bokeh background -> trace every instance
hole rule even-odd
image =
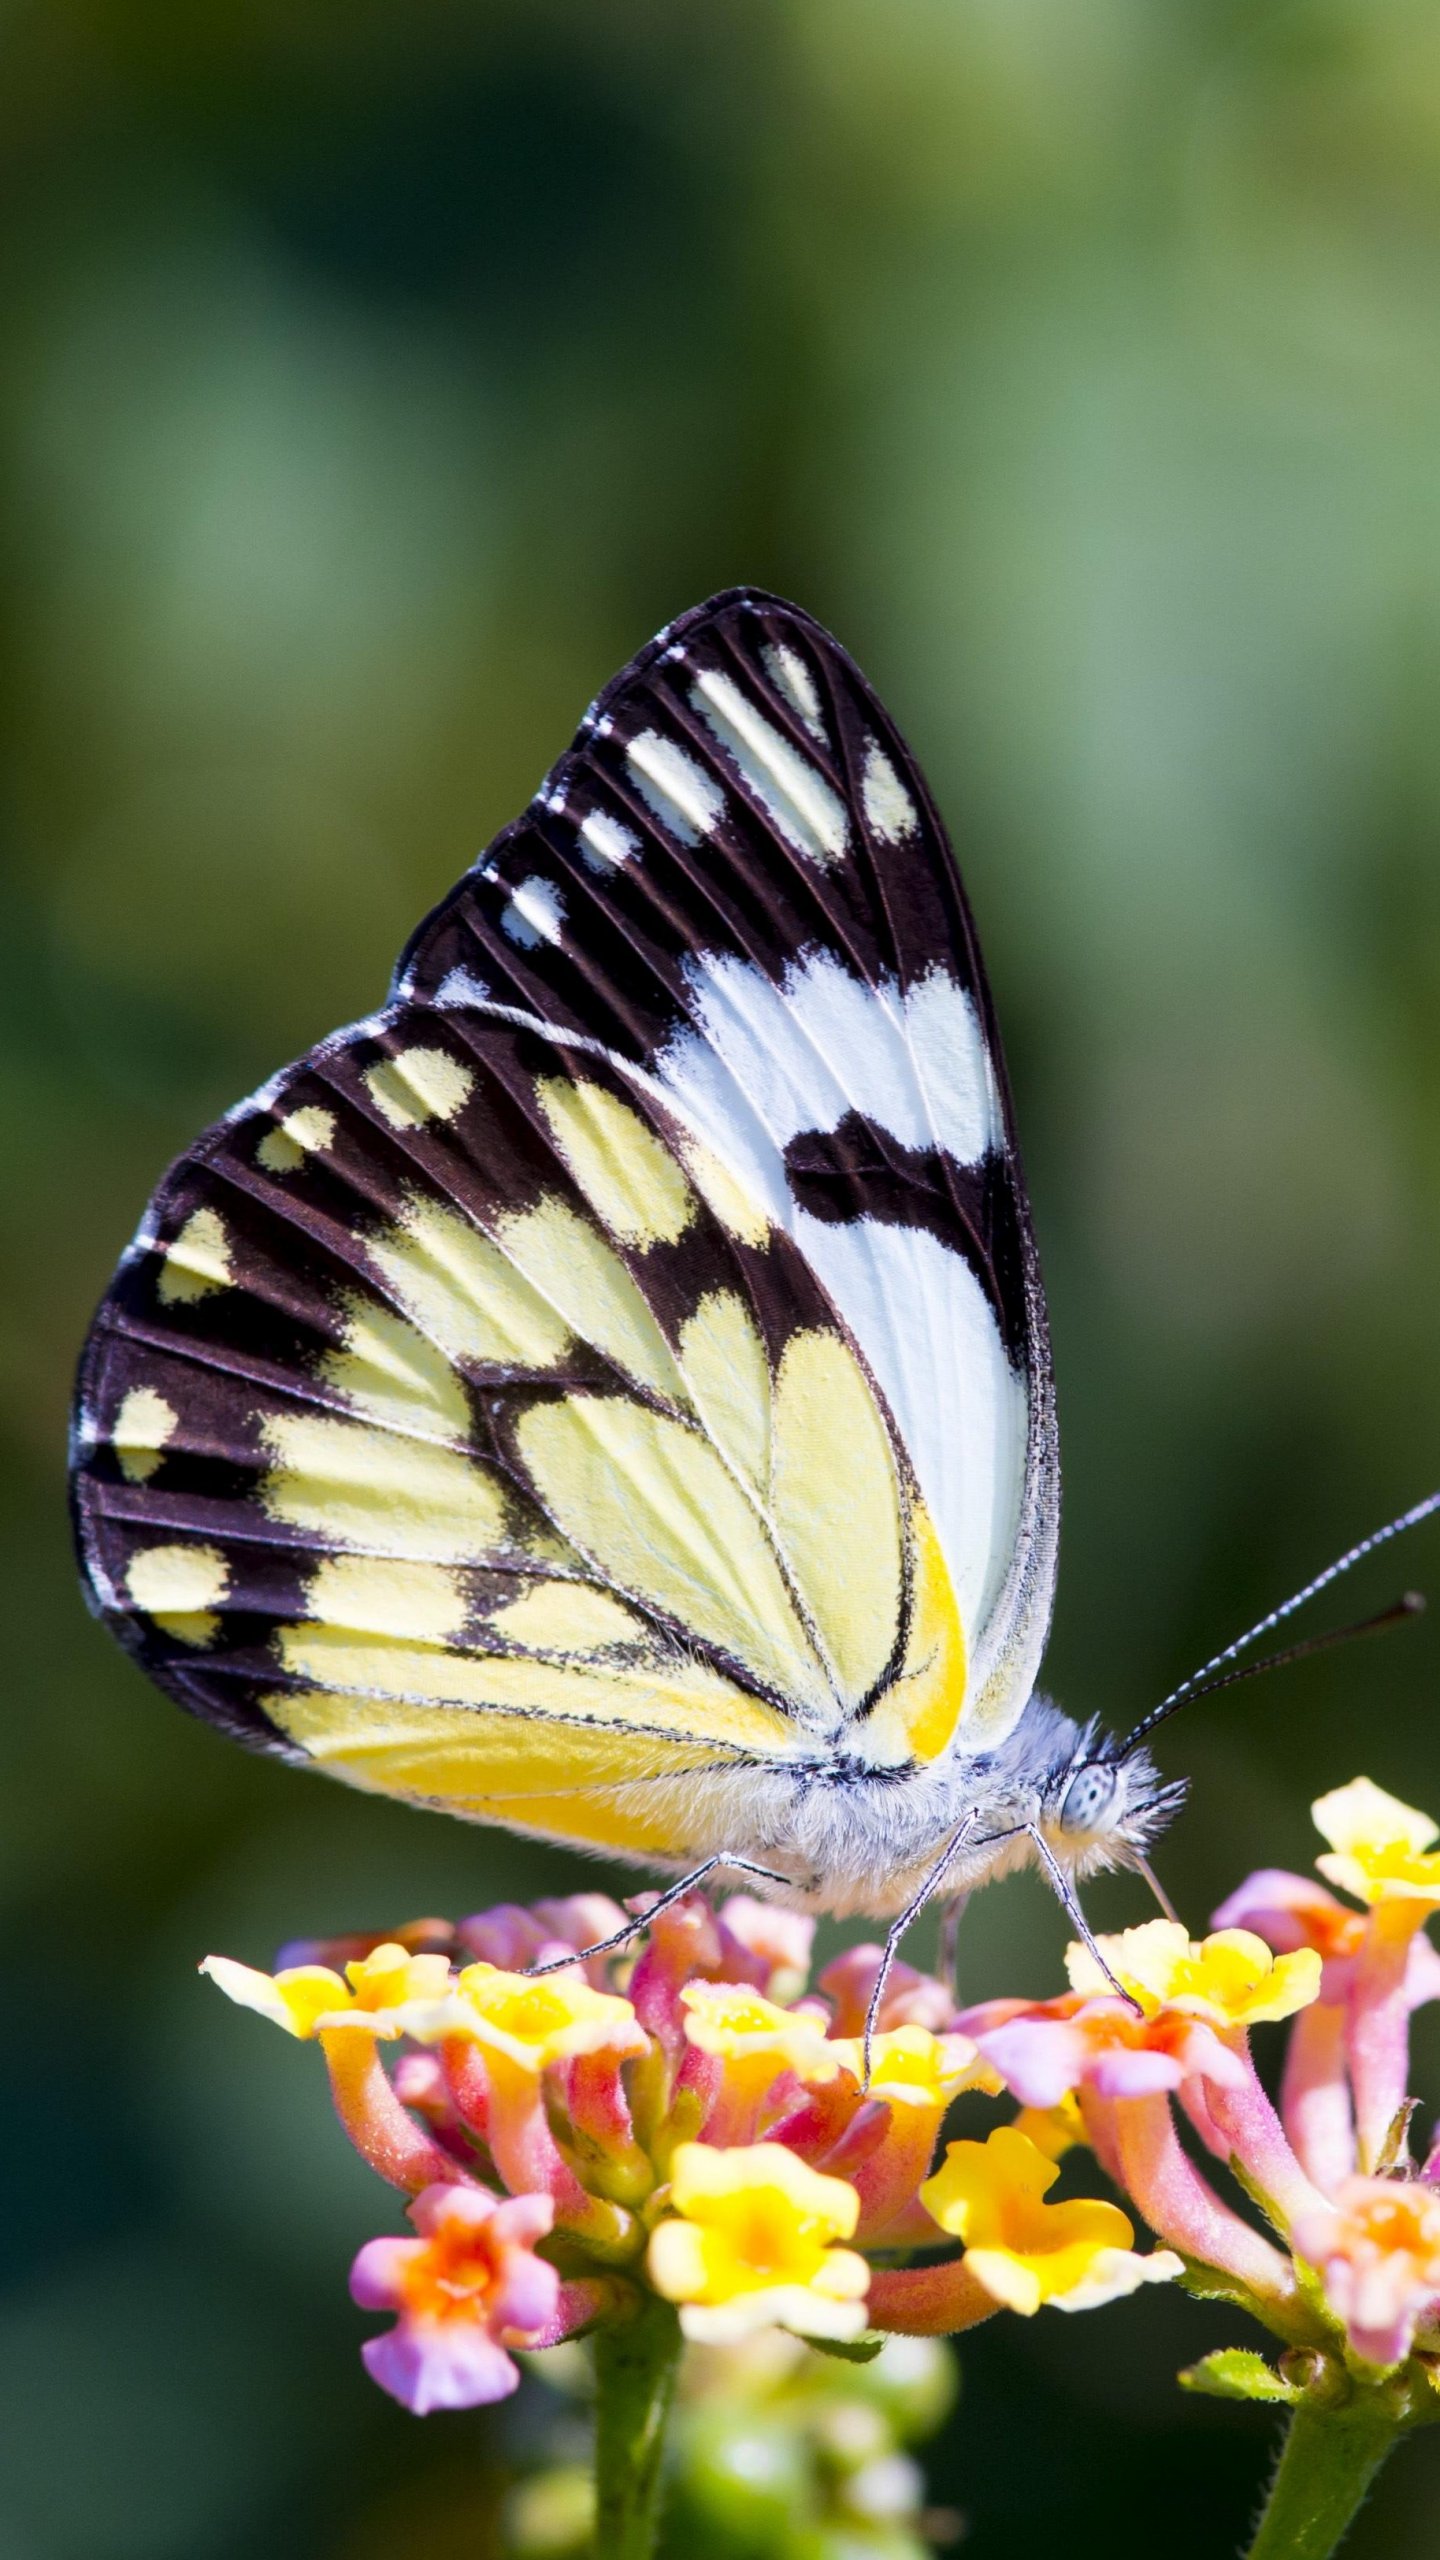
[[[328,2121],[316,2070],[194,1981],[209,1946],[264,1962],[280,1938],[572,1886],[576,1864],[250,1763],[152,1694],[83,1614],[62,1509],[69,1373],[90,1311],[168,1156],[277,1063],[376,1002],[406,929],[528,795],[599,683],[666,617],[732,580],[777,586],[834,624],[895,707],[953,822],[1005,1023],[1055,1321],[1068,1509],[1052,1681],[1068,1705],[1125,1720],[1335,1550],[1440,1479],[1440,20],[1427,0],[553,0],[11,0],[0,17],[0,763],[6,1634],[0,2560],[452,2560],[493,2550],[496,2485],[516,2442],[480,2417],[413,2422],[364,2383],[343,2277],[352,2246],[396,2217]],[[1161,2299],[979,2336],[934,2477],[989,2554],[1231,2549],[1264,2468],[1262,2414],[1182,2400],[1173,2368],[1228,2332],[1195,2306]],[[1440,1611],[1429,1625],[1202,1706],[1164,1737],[1196,1793],[1162,1865],[1196,1923],[1252,1863],[1309,1860],[1308,1798],[1359,1769],[1440,1812]],[[965,1932],[974,1991],[1054,1986],[1061,1927],[1024,1880],[981,1899]],[[1354,2540],[1355,2560],[1440,2554],[1435,2445],[1402,2454]],[[1354,1580],[1356,1610],[1440,1577],[1440,1531]],[[1140,1916],[1132,1887],[1112,1886],[1096,1916]]]

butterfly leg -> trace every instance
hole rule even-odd
[[[1028,1823],[1019,1827],[1032,1843],[1038,1858],[1079,1939],[1115,1993],[1140,2017],[1144,2014],[1139,2001],[1122,1984],[1105,1958],[1090,1928],[1069,1877],[1055,1858],[1038,1827]]]
[[[887,1933],[865,2020],[862,2088],[869,2087],[873,2041],[888,1979],[908,1928],[937,1891],[957,1854],[971,1836],[976,1818],[973,1812],[951,1837],[913,1897],[891,1925]]]
[[[645,1910],[612,1935],[558,1959],[525,1968],[527,1975],[542,1976],[617,1950],[645,1932],[658,1914],[673,1906],[720,1869],[728,1869],[785,1887],[791,1880],[748,1859],[727,1853],[715,1854],[656,1897]]]

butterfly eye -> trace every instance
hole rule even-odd
[[[1060,1824],[1063,1829],[1081,1832],[1096,1829],[1108,1810],[1116,1792],[1115,1772],[1103,1764],[1091,1763],[1081,1767],[1068,1785],[1060,1808]]]

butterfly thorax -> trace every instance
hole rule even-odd
[[[946,1894],[964,1893],[1037,1860],[1036,1830],[1063,1869],[1078,1876],[1135,1862],[1180,1806],[1184,1788],[1161,1783],[1147,1754],[1121,1752],[1093,1723],[1082,1727],[1036,1692],[1006,1743],[987,1755],[946,1754],[929,1766],[890,1771],[839,1752],[800,1768],[753,1770],[737,1781],[723,1809],[706,1792],[706,1834],[689,1842],[694,1857],[729,1851],[760,1862],[789,1880],[787,1900],[837,1916],[888,1917],[904,1909],[951,1840],[959,1842],[943,1882]]]

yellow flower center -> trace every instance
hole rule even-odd
[[[458,1993],[482,2032],[487,2028],[516,2061],[535,2071],[552,2062],[603,2049],[640,2050],[645,2040],[629,2000],[596,1991],[582,1980],[560,1977],[535,1979],[479,1963],[468,1967],[459,1978]]]
[[[1239,1928],[1217,1932],[1201,1942],[1192,1942],[1181,1924],[1160,1920],[1098,1941],[1113,1972],[1151,2018],[1168,2007],[1224,2030],[1291,2015],[1317,1997],[1322,1970],[1320,1954],[1308,1947],[1277,1957],[1256,1934]],[[1090,1996],[1110,1989],[1104,1974],[1087,1949],[1073,1944],[1066,1955],[1072,1987]]]

